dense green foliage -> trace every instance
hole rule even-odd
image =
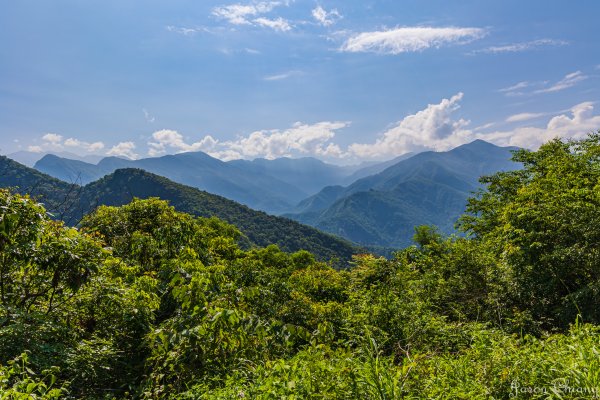
[[[215,218],[200,218],[181,213],[160,199],[135,200],[121,207],[102,206],[82,220],[79,231],[52,221],[32,199],[0,190],[0,275],[2,291],[0,314],[0,392],[4,398],[40,398],[255,399],[427,399],[550,398],[583,399],[600,397],[600,331],[597,311],[599,225],[600,136],[593,135],[580,142],[552,141],[535,152],[519,151],[514,158],[524,164],[523,170],[486,177],[487,188],[470,201],[469,213],[462,221],[467,237],[444,237],[435,227],[416,227],[413,245],[397,252],[391,261],[365,254],[355,256],[351,269],[336,270],[304,251],[289,254],[274,246],[244,250],[238,247],[239,230]]]
[[[538,152],[518,151],[514,158],[525,166],[522,170],[502,173],[484,179],[488,190],[471,200],[468,209],[473,215],[462,220],[463,228],[472,233],[476,241],[488,247],[495,258],[504,265],[505,278],[513,283],[504,299],[506,305],[521,310],[523,317],[544,327],[566,327],[575,313],[579,313],[588,321],[600,324],[600,208],[600,136],[596,133],[585,140],[574,142],[553,141],[543,145]]]
[[[238,227],[243,235],[240,239],[240,244],[245,248],[252,246],[264,247],[274,243],[284,251],[293,252],[303,249],[311,252],[320,260],[332,260],[336,266],[345,265],[360,249],[347,241],[289,219],[269,215],[263,212],[253,210],[236,202],[187,186],[178,184],[167,179],[141,170],[133,169],[120,170],[98,181],[82,187],[65,183],[35,170],[21,165],[5,157],[0,157],[0,187],[15,188],[22,194],[28,193],[44,204],[55,217],[63,220],[69,225],[78,224],[82,217],[99,205],[123,205],[129,203],[134,197],[141,198],[159,197],[168,201],[179,211],[202,217],[217,217]]]

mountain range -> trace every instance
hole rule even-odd
[[[99,162],[104,156],[94,154],[90,154],[81,156],[73,153],[64,151],[54,152],[44,152],[22,151],[18,151],[13,153],[8,154],[7,157],[12,159],[24,165],[30,167],[34,167],[35,163],[45,156],[51,154],[64,158],[73,160],[77,160],[95,164]]]
[[[100,205],[123,205],[135,198],[158,197],[167,201],[179,211],[202,217],[217,217],[238,227],[245,237],[241,244],[247,247],[252,245],[261,246],[276,244],[283,250],[291,252],[303,249],[311,252],[320,260],[333,260],[339,265],[343,265],[350,260],[352,255],[365,251],[350,242],[286,218],[269,215],[263,212],[254,210],[233,201],[198,189],[173,182],[166,178],[138,169],[119,169],[97,181],[84,186],[65,182],[18,163],[6,157],[0,156],[0,187],[13,189],[21,193],[30,194],[44,204],[49,212],[71,225],[76,225],[82,216]]]
[[[477,140],[446,152],[423,152],[399,161],[381,172],[358,180],[348,186],[329,186],[298,204],[294,213],[285,216],[346,238],[362,245],[400,248],[409,245],[416,225],[436,225],[443,233],[451,233],[458,218],[464,211],[467,199],[479,188],[479,177],[500,171],[520,168],[510,158],[515,147],[499,147],[481,140]]]
[[[281,158],[273,160],[261,159],[223,162],[202,152],[188,152],[173,155],[135,160],[130,160],[114,157],[105,157],[96,164],[50,154],[46,155],[34,164],[34,168],[49,175],[67,182],[84,185],[97,180],[121,168],[138,168],[170,179],[176,182],[195,187],[231,199],[255,209],[262,210],[274,214],[279,214],[292,211],[299,201],[317,192],[327,185],[348,184],[356,179],[384,169],[389,164],[379,163],[363,167],[357,166],[343,167],[325,163],[314,158]]]
[[[95,164],[47,154],[34,165],[36,169],[61,180],[63,185],[71,183],[73,187],[81,187],[97,195],[108,189],[98,186],[98,182],[115,182],[115,176],[123,178],[123,172],[116,173],[120,168],[129,171],[128,176],[144,179],[147,183],[162,176],[170,180],[155,183],[159,188],[170,187],[171,191],[160,189],[149,192],[144,185],[136,185],[132,177],[123,188],[110,188],[111,198],[143,194],[149,196],[167,193],[169,201],[177,197],[175,188],[188,193],[192,186],[272,214],[278,214],[369,248],[400,248],[409,245],[416,225],[436,225],[443,233],[452,233],[457,219],[464,211],[467,200],[479,187],[479,176],[520,167],[511,161],[513,147],[499,147],[481,140],[477,140],[445,152],[428,151],[415,154],[406,154],[389,161],[357,166],[335,166],[313,158],[283,158],[272,160],[260,159],[223,162],[199,151],[137,160],[107,157]],[[132,173],[133,169],[146,170],[149,176]],[[130,186],[129,193],[114,194]],[[189,186],[174,186],[175,182]],[[223,213],[224,220],[231,221]],[[239,227],[242,221],[236,220]]]

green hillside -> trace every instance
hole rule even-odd
[[[68,220],[74,215],[73,210],[81,208],[78,200],[82,190],[80,186],[62,181],[23,165],[4,156],[0,156],[0,188],[12,188],[20,193],[29,194],[44,204],[47,210],[58,218]]]
[[[233,201],[187,186],[175,183],[165,178],[137,169],[122,169],[85,187],[83,192],[84,204],[121,205],[126,204],[135,197],[142,198],[157,197],[169,201],[177,210],[198,216],[207,217],[215,216],[238,227],[251,243],[260,246],[276,244],[284,251],[308,250],[322,260],[337,258],[342,261],[348,261],[353,254],[360,253],[360,249],[349,242],[287,218],[273,216],[260,211],[256,211]]]
[[[412,244],[413,226],[434,224],[444,233],[454,233],[454,225],[459,216],[464,212],[468,197],[479,187],[478,179],[483,175],[518,168],[518,164],[510,161],[514,148],[498,146],[479,140],[445,152],[423,152],[402,160],[377,174],[360,179],[346,187],[337,186],[327,187],[317,194],[306,199],[298,205],[296,214],[286,214],[291,218],[345,238],[365,246],[378,246],[401,248]]]
[[[16,187],[20,193],[29,193],[47,206],[49,211],[70,224],[76,224],[89,212],[99,205],[120,205],[128,203],[135,197],[141,198],[156,197],[167,200],[180,211],[206,217],[216,216],[238,227],[245,236],[246,244],[261,246],[276,244],[283,250],[288,251],[309,250],[321,260],[337,259],[336,265],[344,265],[352,255],[363,251],[347,241],[286,218],[272,216],[260,211],[256,211],[233,201],[187,186],[175,183],[165,178],[138,169],[123,169],[83,187],[66,183],[15,162],[3,156],[0,160],[0,187]]]

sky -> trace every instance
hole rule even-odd
[[[476,139],[534,149],[554,137],[579,138],[600,128],[600,24],[600,3],[596,0],[567,1],[417,0],[280,0],[276,1],[142,0],[23,0],[3,2],[0,24],[0,153],[66,151],[81,155],[94,154],[139,158],[199,150],[223,160],[310,156],[338,164],[390,159],[410,151],[432,150],[443,151]]]

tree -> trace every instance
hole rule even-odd
[[[50,314],[58,307],[64,306],[75,294],[97,269],[101,261],[106,255],[99,240],[91,236],[80,234],[76,229],[65,227],[62,222],[51,221],[42,206],[26,196],[12,194],[6,190],[0,190],[0,299],[4,312],[16,312],[20,313],[41,312]]]
[[[462,228],[476,240],[487,243],[510,273],[512,284],[505,288],[513,306],[545,327],[565,327],[581,314],[586,321],[600,322],[600,134],[590,134],[586,139],[575,141],[554,140],[542,145],[538,151],[518,150],[512,160],[522,163],[523,169],[516,171],[500,173],[481,179],[487,186],[477,197],[470,199],[468,206],[469,215],[462,219]]]

